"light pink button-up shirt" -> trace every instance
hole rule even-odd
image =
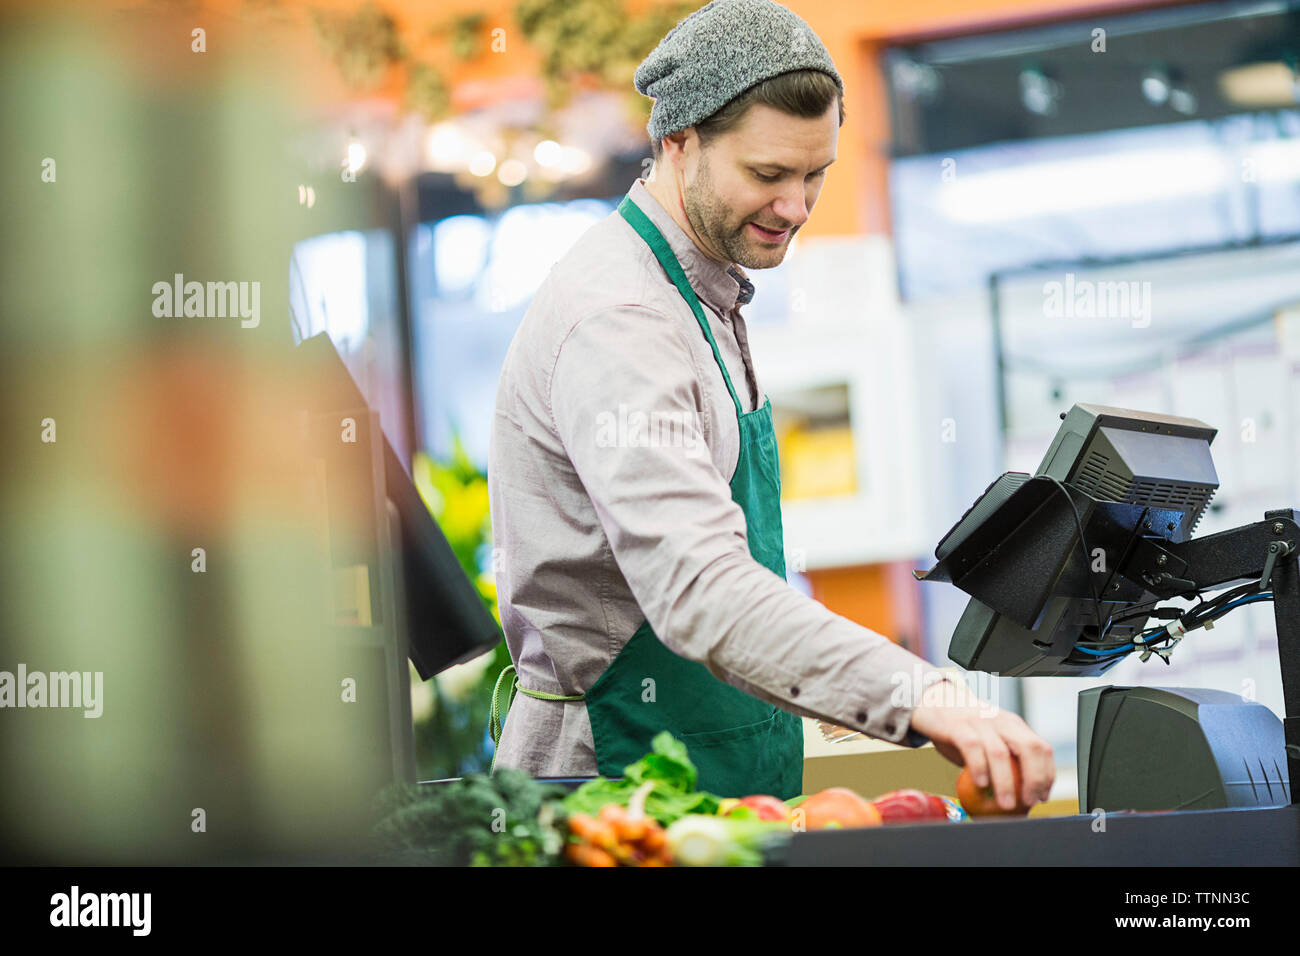
[[[554,267],[535,295],[514,338],[502,369],[494,414],[488,474],[499,602],[507,642],[523,688],[571,696],[588,690],[645,619],[670,650],[706,665],[720,679],[791,712],[834,722],[888,741],[916,746],[927,740],[909,727],[917,674],[926,685],[941,672],[885,637],[837,615],[755,561],[747,548],[745,517],[729,491],[740,448],[736,410],[698,321],[644,241],[616,211],[588,230]],[[628,194],[665,236],[699,297],[741,402],[747,412],[762,405],[741,310],[754,288],[738,265],[725,266],[705,256],[638,179]],[[511,706],[496,765],[520,767],[536,776],[592,775],[598,772],[591,728],[585,703],[542,701],[520,694]]]

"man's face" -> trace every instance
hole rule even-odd
[[[685,149],[686,182],[682,192],[684,210],[698,239],[715,258],[757,270],[779,266],[795,233],[807,220],[824,182],[826,169],[835,159],[839,126],[837,101],[820,118],[801,119],[760,103],[752,105],[739,125],[700,150],[698,137],[691,131],[692,146]]]

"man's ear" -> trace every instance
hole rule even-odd
[[[693,131],[693,126],[685,129],[670,134],[663,139],[663,151],[666,156],[670,148],[669,143],[671,142],[673,148],[679,153],[685,149],[688,137],[688,131]]]

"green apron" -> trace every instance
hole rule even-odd
[[[666,729],[683,742],[699,772],[697,788],[723,796],[770,794],[784,800],[802,793],[803,738],[800,718],[745,693],[715,677],[703,664],[688,660],[667,649],[645,621],[584,696],[564,697],[519,689],[524,694],[546,700],[585,699],[592,727],[599,774],[620,777],[624,767],[650,753],[653,736]],[[745,515],[749,548],[753,558],[779,576],[785,575],[778,458],[770,400],[753,412],[744,412],[702,307],[668,242],[641,209],[626,196],[617,209],[648,245],[691,308],[711,348],[737,411],[740,448],[730,493]],[[499,681],[493,697],[493,737],[500,733]]]

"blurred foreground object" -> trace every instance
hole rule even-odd
[[[385,707],[364,653],[328,636],[318,501],[306,473],[303,422],[291,412],[306,386],[289,363],[288,260],[293,241],[351,218],[363,185],[323,187],[311,212],[297,200],[308,166],[291,148],[300,106],[292,62],[268,18],[254,24],[156,5],[134,10],[6,11],[0,37],[4,124],[14,148],[4,156],[5,255],[0,263],[0,372],[6,385],[0,420],[6,461],[0,482],[0,603],[5,609],[0,671],[80,674],[99,714],[47,693],[40,705],[0,707],[0,840],[7,861],[72,864],[262,861],[345,854],[372,820],[371,799],[393,769],[383,751]],[[205,50],[194,49],[197,19],[207,21]]]

